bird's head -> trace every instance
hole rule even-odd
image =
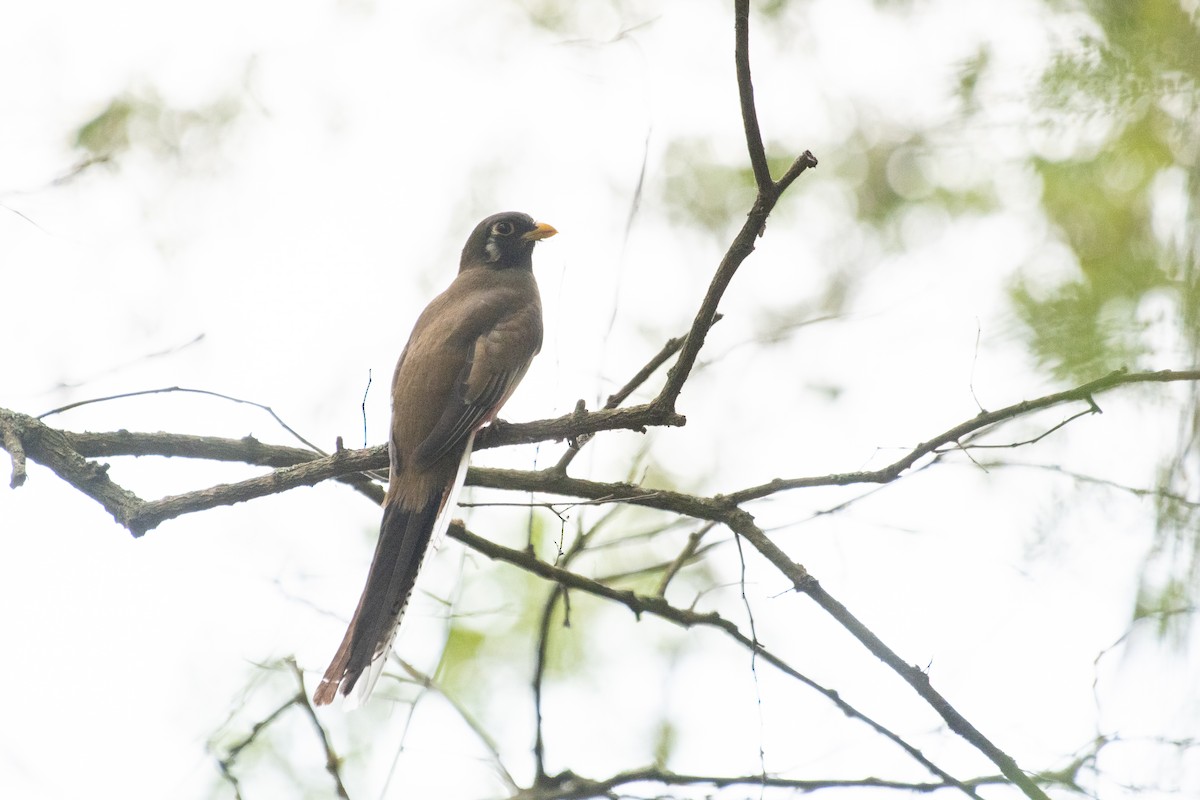
[[[483,266],[495,269],[521,268],[532,269],[531,255],[537,241],[555,235],[557,231],[551,225],[536,222],[528,215],[517,212],[502,212],[488,217],[479,223],[468,238],[462,253],[460,269],[478,266]]]

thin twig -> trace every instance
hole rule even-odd
[[[470,532],[457,522],[451,524],[447,535],[492,559],[508,563],[547,580],[622,604],[640,618],[642,614],[650,614],[686,629],[698,626],[711,627],[721,631],[745,648],[756,651],[763,660],[826,698],[847,716],[859,720],[898,746],[933,774],[978,800],[972,788],[949,775],[901,737],[850,704],[836,691],[826,688],[797,670],[782,658],[744,634],[736,624],[715,612],[702,613],[674,606],[660,597],[638,594],[630,590],[619,590],[573,572],[547,564],[527,552],[505,547]]]
[[[566,593],[562,584],[555,584],[549,594],[541,612],[536,645],[536,653],[532,685],[534,698],[533,705],[535,721],[535,740],[533,748],[535,763],[535,772],[534,785],[539,786],[546,781],[547,775],[545,768],[545,748],[543,718],[543,685],[548,656],[551,620],[559,599]]]
[[[409,662],[401,658],[393,651],[391,657],[409,676],[424,688],[436,692],[450,705],[462,720],[488,750],[501,777],[512,792],[518,791],[519,786],[504,764],[500,754],[499,746],[480,721],[455,697],[451,694],[430,675],[418,669]]]
[[[286,423],[271,407],[257,402],[239,398],[210,390],[189,388],[175,386],[146,390],[142,390],[83,400],[68,404],[37,415],[37,419],[42,420],[49,416],[58,414],[86,405],[133,397],[165,393],[189,393],[210,396],[236,403],[249,405],[265,411],[286,431],[314,452],[324,456],[328,454],[310,442]]]
[[[341,760],[333,748],[327,732],[318,717],[308,698],[309,694],[305,686],[303,673],[293,658],[289,658],[285,661],[296,679],[299,689],[294,701],[304,712],[312,725],[322,747],[325,758],[325,768],[334,781],[337,797],[349,800],[349,796],[342,779],[340,770]]]
[[[817,167],[819,163],[817,159],[811,152],[806,150],[796,158],[785,173],[775,185],[775,190],[780,193],[784,192],[802,173],[809,169]]]
[[[1102,412],[1089,396],[1090,407],[1074,413],[1037,435],[1027,439],[999,444],[992,444],[960,443],[955,447],[937,452],[949,452],[953,450],[961,451],[970,455],[968,451],[983,449],[1013,449],[1036,444],[1079,418]]]
[[[808,596],[865,646],[872,653],[906,681],[947,723],[951,729],[974,746],[1000,768],[1001,772],[1033,800],[1048,800],[1044,792],[1025,774],[1011,757],[986,737],[933,688],[928,677],[920,668],[908,664],[844,606],[824,590],[813,576],[801,565],[793,561],[758,528],[749,514],[742,512],[725,523],[737,533],[741,534],[791,582],[796,591]]]
[[[983,466],[988,469],[1009,468],[1037,469],[1056,473],[1080,483],[1086,483],[1110,488],[1134,495],[1139,498],[1151,498],[1164,500],[1189,508],[1200,509],[1200,502],[1194,501],[1183,495],[1156,488],[1144,488],[1125,484],[1112,480],[1074,471],[1058,465],[1008,461],[984,461]]]
[[[772,481],[758,486],[708,498],[663,490],[650,490],[631,484],[582,481],[548,470],[534,472],[471,468],[467,480],[469,485],[554,493],[597,501],[624,502],[719,522],[745,502],[785,490],[821,486],[891,482],[924,457],[979,430],[1059,404],[1083,400],[1092,404],[1091,396],[1124,385],[1151,382],[1200,381],[1200,370],[1166,370],[1148,373],[1115,372],[1097,381],[974,417],[918,445],[894,463],[879,470]],[[64,480],[101,504],[136,536],[176,516],[216,507],[224,506],[387,466],[387,446],[343,451],[276,470],[259,477],[146,502],[107,477],[106,468],[88,461],[74,448],[74,439],[86,435],[65,433],[49,427],[34,418],[0,408],[0,423],[15,426],[27,457],[52,469]],[[647,413],[648,405],[626,409],[604,410],[524,425],[506,425],[490,438],[493,445],[526,439],[532,429],[568,434],[574,421],[583,432],[620,427],[615,416],[630,412]],[[143,437],[152,437],[160,444],[178,440],[177,434],[86,434],[93,443],[102,437],[109,445],[107,453],[121,455],[121,440],[136,440],[139,447],[129,449],[144,456],[153,452]],[[227,449],[247,454],[243,460],[252,462],[266,452],[285,452],[255,441],[213,439]]]
[[[985,412],[955,426],[916,446],[900,459],[878,470],[833,474],[809,478],[777,479],[764,484],[724,495],[724,499],[734,504],[739,504],[784,490],[824,486],[890,482],[906,471],[922,458],[977,431],[1044,409],[1070,402],[1088,402],[1090,411],[1096,407],[1092,396],[1124,385],[1153,382],[1200,381],[1200,369],[1185,370],[1164,370],[1156,372],[1131,373],[1121,370],[1075,388],[1051,394],[1029,401],[1024,401],[990,412]]]
[[[692,557],[696,553],[702,539],[716,524],[710,521],[706,523],[696,530],[689,534],[687,541],[677,556],[665,569],[655,592],[655,596],[664,597],[669,584],[682,567],[691,561]]]
[[[710,785],[717,789],[740,786],[751,786],[763,783],[762,777],[757,775],[739,776],[724,776],[678,773],[655,766],[621,772],[603,780],[592,780],[570,773],[556,776],[552,786],[535,788],[514,795],[508,800],[587,800],[598,797],[613,797],[612,791],[627,784],[654,783],[669,786]],[[765,783],[768,787],[795,790],[799,792],[814,792],[824,789],[866,788],[891,789],[906,792],[928,794],[947,789],[959,788],[953,782],[921,783],[872,778],[850,779],[796,779],[768,776]],[[980,786],[1006,783],[1002,776],[985,776],[964,781],[963,785],[973,788]]]
[[[759,126],[750,71],[749,50],[749,0],[735,0],[735,65],[741,113],[748,153],[757,186],[760,193],[774,190],[762,136]]]
[[[242,752],[256,740],[260,733],[270,726],[279,717],[297,702],[296,697],[292,697],[254,725],[246,736],[227,750],[225,756],[218,759],[218,768],[227,782],[229,782],[234,790],[235,796],[240,798],[240,783],[233,771],[234,764]]]
[[[548,658],[551,622],[558,602],[562,600],[565,606],[564,625],[569,624],[569,598],[566,585],[558,581],[553,587],[544,605],[539,624],[532,688],[534,695],[535,735],[534,752],[536,772],[535,777],[535,786],[542,784],[548,778],[544,766],[545,746],[543,728],[543,687]],[[553,568],[565,571],[578,555],[584,551],[593,537],[611,518],[611,513],[602,516],[589,530],[580,532],[565,551],[560,551]],[[535,554],[530,549],[528,556],[536,560]]]
[[[609,396],[603,408],[609,410],[617,408],[635,391],[641,386],[681,347],[685,337],[679,336],[668,340],[664,345],[625,385]],[[592,435],[569,438],[570,445],[554,466],[555,470],[564,472]],[[576,407],[577,414],[587,412],[582,399]],[[718,314],[714,324],[721,318]]]
[[[763,741],[764,724],[762,694],[757,671],[757,658],[760,645],[753,610],[746,592],[746,564],[740,535],[735,532],[734,536],[739,562],[739,584],[740,594],[747,616],[752,645],[750,656],[750,671],[754,687],[759,731],[758,754],[762,781],[760,785],[760,800],[765,791],[767,778],[766,757]]]

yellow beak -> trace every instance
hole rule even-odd
[[[534,230],[527,233],[522,236],[523,239],[529,241],[538,241],[553,236],[558,232],[555,228],[548,224],[544,223],[536,223]]]

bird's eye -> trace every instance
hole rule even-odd
[[[494,235],[505,236],[511,236],[514,232],[514,227],[512,223],[507,221],[499,221],[493,225],[491,230]]]

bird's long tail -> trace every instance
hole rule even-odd
[[[464,479],[473,441],[473,434],[468,440],[454,481],[443,491],[432,496],[418,509],[408,510],[393,502],[384,507],[379,537],[365,587],[342,642],[314,694],[315,705],[332,703],[338,693],[347,696],[367,673],[355,696],[358,702],[365,700],[380,675],[424,559],[432,543],[439,543],[448,526]]]

